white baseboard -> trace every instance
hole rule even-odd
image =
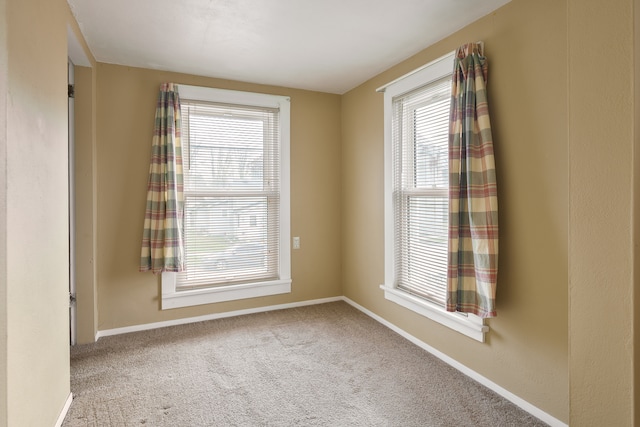
[[[338,301],[342,301],[344,297],[329,297],[331,298],[318,299],[284,304],[246,309],[187,318],[131,326],[98,331],[96,335],[96,341],[102,337],[140,331],[155,329],[165,327],[205,321],[238,316],[257,313],[293,308],[319,304]]]
[[[416,345],[420,347],[474,380],[490,389],[532,415],[553,427],[568,427],[568,425],[545,412],[490,380],[422,341],[400,328],[346,297],[343,297],[342,300],[400,335]]]
[[[64,420],[69,410],[73,400],[73,396],[71,392],[68,396],[64,406],[55,424],[55,427],[61,427]]]
[[[532,415],[553,427],[568,427],[568,425],[547,413],[483,376],[398,327],[348,298],[343,296],[326,298],[241,310],[152,323],[98,331],[96,335],[96,341],[102,337],[165,327],[251,314],[306,306],[339,301],[345,302],[372,318],[461,372],[481,384],[485,386]],[[60,426],[71,403],[71,395],[60,420],[56,427]]]

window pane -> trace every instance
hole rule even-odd
[[[448,76],[393,100],[394,118],[392,135],[394,139],[394,180],[395,226],[396,286],[414,295],[420,296],[443,307],[446,301],[448,243],[448,146],[450,91],[450,79]]]
[[[277,279],[279,270],[279,160],[278,111],[273,109],[183,101],[182,108],[184,157],[185,207],[184,220],[186,271],[177,275],[177,288],[212,287],[265,280]]]
[[[189,116],[189,147],[188,180],[185,180],[185,191],[207,191],[227,189],[263,189],[263,173],[264,125],[262,121],[229,118],[198,114],[194,114]]]
[[[257,278],[273,278],[277,271],[276,241],[270,238],[269,226],[275,213],[269,213],[269,205],[277,204],[277,200],[270,200],[266,197],[188,197],[185,201],[185,234],[187,271],[179,275],[184,282],[183,286],[193,286],[199,284],[207,284],[239,282]]]
[[[415,173],[415,186],[419,188],[447,188],[448,184],[448,114],[449,100],[446,98],[415,109],[414,113],[415,133],[414,131],[415,161],[414,167]]]
[[[443,305],[446,297],[448,230],[448,197],[427,197],[415,196],[407,198],[407,234],[404,261],[403,276],[399,287],[421,296],[428,298]]]

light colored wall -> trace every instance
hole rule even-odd
[[[343,294],[555,417],[572,425],[633,425],[633,369],[633,351],[639,331],[633,330],[634,318],[633,260],[637,258],[631,238],[637,216],[630,201],[638,188],[634,146],[633,61],[638,45],[634,45],[632,23],[635,0],[617,0],[603,5],[596,0],[514,0],[508,5],[468,26],[351,91],[344,97],[102,64],[97,69],[97,268],[99,330],[177,318]],[[292,96],[292,235],[302,236],[302,251],[293,252],[294,292],[290,295],[160,312],[157,278],[137,271],[153,111],[158,84],[164,80]],[[491,319],[488,342],[482,345],[385,301],[378,285],[383,281],[382,98],[374,89],[456,48],[461,42],[485,40],[489,62],[489,91],[497,161],[500,202],[501,248],[497,319]]]
[[[634,127],[634,62],[633,1],[568,0],[569,128],[569,312],[570,338],[569,347],[571,424],[576,426],[633,425],[633,338],[634,304],[633,281],[633,259]]]
[[[634,319],[633,326],[634,330],[633,343],[634,359],[633,363],[634,379],[633,391],[634,401],[634,425],[640,425],[640,389],[640,316],[638,312],[640,301],[640,253],[637,249],[637,245],[640,239],[640,120],[634,119],[633,170],[633,237],[634,241],[633,252],[634,263],[633,270],[634,277],[633,282]],[[634,117],[640,117],[640,71],[640,31],[634,31],[634,101]],[[634,0],[633,4],[634,12],[634,27],[637,28],[640,23],[640,0]]]
[[[97,241],[97,194],[95,190],[97,182],[96,133],[96,75],[94,62],[93,67],[75,66],[75,193],[76,215],[76,280],[77,318],[76,327],[78,344],[94,342],[98,327],[98,311],[96,265]]]
[[[6,50],[7,65],[6,90],[6,123],[0,121],[4,141],[2,152],[4,156],[2,195],[0,215],[2,242],[6,257],[1,270],[3,293],[6,292],[6,306],[0,311],[6,315],[6,326],[3,330],[3,347],[6,351],[6,375],[0,375],[4,389],[0,425],[15,426],[53,426],[69,394],[68,282],[67,125],[67,24],[70,14],[65,0],[7,0],[3,7],[2,30],[7,32],[1,51]]]
[[[343,286],[345,295],[477,372],[560,420],[569,421],[568,352],[568,237],[567,52],[567,2],[555,0],[528,1],[514,0],[504,7],[468,26],[345,94],[342,101],[343,227]],[[385,300],[379,285],[384,281],[383,200],[383,95],[374,90],[386,83],[453,50],[463,42],[484,40],[489,63],[489,98],[498,173],[500,225],[500,267],[497,301],[498,317],[489,321],[491,329],[486,344],[479,343]]]
[[[0,0],[0,165],[3,165],[0,169],[0,414],[7,414],[8,392],[8,385],[7,378],[8,362],[7,358],[8,354],[7,341],[8,332],[7,325],[7,312],[8,308],[7,301],[7,248],[6,241],[7,235],[6,183],[7,175],[6,171],[7,131],[6,123],[7,117],[8,61],[7,54],[7,22],[6,18],[7,4],[6,0]],[[0,415],[0,427],[7,427],[7,415]]]
[[[78,24],[69,9],[67,24],[68,28],[68,36],[71,44],[80,48],[70,48],[69,55],[74,65],[75,86],[74,109],[74,150],[75,196],[75,260],[76,312],[76,344],[94,343],[98,322],[96,264],[97,240],[97,230],[96,158],[96,90],[96,62],[81,32]]]
[[[341,295],[340,208],[341,157],[340,152],[340,97],[336,95],[212,79],[181,74],[104,64],[99,63],[97,69],[97,265],[99,330],[249,308],[329,297]],[[301,236],[301,249],[292,251],[292,293],[283,295],[164,311],[160,310],[158,276],[138,272],[138,268],[155,106],[159,84],[163,81],[291,96],[291,236]]]

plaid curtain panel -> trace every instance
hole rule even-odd
[[[184,271],[183,222],[183,182],[180,105],[178,90],[178,86],[172,83],[163,83],[160,88],[157,104],[148,183],[146,208],[139,271],[151,271],[155,273]]]
[[[484,318],[496,316],[495,299],[498,264],[498,210],[495,166],[486,90],[487,66],[480,43],[469,43],[458,48],[454,62],[449,139],[449,210],[450,214],[447,297],[447,311],[472,313]]]

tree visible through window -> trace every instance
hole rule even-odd
[[[210,286],[278,278],[278,219],[279,179],[277,109],[251,108],[182,101],[184,155],[185,215],[185,251],[186,271],[178,275],[178,287]]]
[[[167,308],[290,292],[289,225],[289,99],[278,96],[184,86],[180,86],[182,127],[184,194],[184,227],[185,271],[173,275],[163,275],[163,308]]]

